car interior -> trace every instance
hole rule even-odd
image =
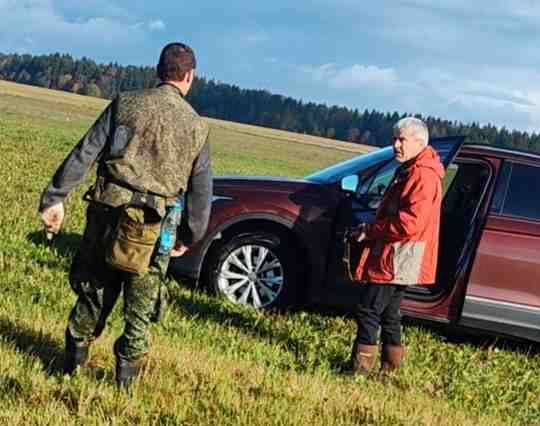
[[[457,274],[463,265],[468,249],[477,239],[473,237],[478,229],[477,222],[481,203],[484,198],[490,174],[490,169],[485,163],[478,161],[458,161],[451,164],[444,179],[443,188],[445,192],[441,212],[441,218],[440,239],[436,286],[414,286],[408,289],[408,294],[414,298],[436,298],[452,289]]]

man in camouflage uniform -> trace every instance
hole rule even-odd
[[[65,373],[70,374],[87,361],[90,343],[102,334],[107,318],[123,290],[125,329],[113,346],[116,357],[116,381],[121,386],[128,386],[139,373],[143,358],[149,351],[149,324],[158,320],[159,312],[165,301],[166,288],[163,284],[170,256],[179,256],[204,236],[209,219],[212,185],[207,125],[184,99],[192,84],[196,62],[193,50],[181,43],[170,43],[161,52],[157,73],[162,83],[155,88],[123,93],[115,98],[60,166],[41,197],[40,210],[46,232],[57,233],[64,217],[63,200],[76,185],[80,183],[93,164],[97,162],[97,181],[84,197],[89,201],[86,226],[80,248],[73,261],[69,277],[70,284],[78,298],[70,314],[65,337]],[[155,247],[146,272],[129,272],[112,266],[106,255],[120,219],[127,206],[135,206],[143,217],[149,212],[159,219],[165,217],[169,205],[179,196],[183,196],[185,207],[177,234],[176,243],[171,251],[163,253]]]

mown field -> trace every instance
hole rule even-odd
[[[66,205],[68,214],[63,233],[54,249],[43,245],[37,208],[39,195],[57,166],[104,106],[105,101],[0,82],[0,189],[2,204],[0,218],[0,424],[21,425],[93,424],[280,425],[334,425],[357,424],[388,425],[494,425],[505,424],[540,425],[540,354],[530,346],[486,339],[463,339],[460,343],[435,329],[409,325],[405,328],[408,356],[404,370],[384,384],[376,380],[346,379],[337,372],[347,359],[354,330],[351,318],[303,311],[282,315],[260,314],[224,303],[205,293],[173,284],[170,310],[164,321],[153,328],[153,347],[143,379],[135,385],[131,399],[114,387],[112,343],[121,331],[121,305],[117,307],[102,338],[93,346],[90,367],[71,379],[60,374],[66,316],[75,299],[68,286],[66,272],[82,231],[84,208],[81,195],[92,179],[70,196]],[[327,149],[323,140],[211,120],[214,174],[301,175],[356,154],[348,148],[342,150],[330,141]]]

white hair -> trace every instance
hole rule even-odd
[[[393,127],[393,131],[401,131],[407,129],[411,129],[414,134],[420,137],[425,145],[427,145],[429,140],[429,133],[427,125],[421,120],[417,118],[413,117],[406,117],[399,120]]]

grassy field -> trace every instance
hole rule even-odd
[[[301,311],[284,316],[260,314],[222,302],[202,292],[174,285],[170,310],[165,320],[153,328],[152,349],[143,380],[137,383],[131,399],[114,388],[112,343],[121,331],[121,306],[117,307],[102,338],[93,346],[90,367],[71,379],[60,374],[66,316],[75,299],[67,282],[66,272],[83,228],[84,205],[80,197],[87,183],[68,198],[66,227],[55,249],[43,246],[36,207],[40,193],[59,163],[84,132],[106,103],[101,100],[0,82],[0,187],[3,207],[0,216],[0,424],[21,425],[99,424],[274,425],[334,425],[357,424],[386,425],[493,425],[505,424],[540,425],[540,356],[525,345],[510,345],[505,342],[466,340],[458,343],[433,329],[407,325],[405,332],[409,353],[404,371],[387,382],[345,379],[337,372],[348,357],[355,324],[348,318]],[[349,148],[337,149],[335,143],[305,136],[210,120],[212,131],[213,167],[215,174],[263,174],[301,176],[323,166],[355,155]]]

